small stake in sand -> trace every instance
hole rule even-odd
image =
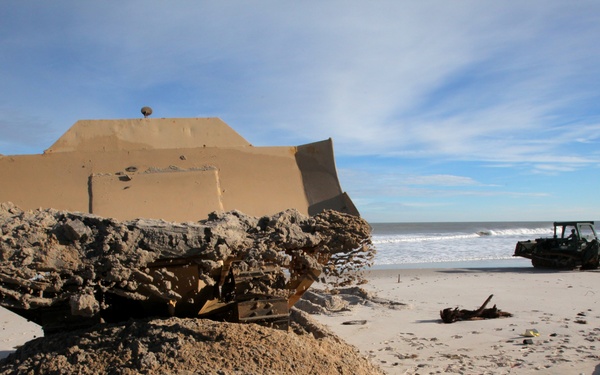
[[[398,274],[398,283],[401,283],[400,274]]]

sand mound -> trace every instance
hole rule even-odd
[[[131,320],[124,323],[100,325],[88,329],[58,334],[32,340],[8,357],[0,362],[0,374],[164,374],[384,374],[359,354],[356,348],[345,343],[330,333],[321,330],[318,334],[297,333],[277,330],[253,324],[224,323],[201,319],[170,318],[166,319]],[[305,331],[300,326],[296,331]]]

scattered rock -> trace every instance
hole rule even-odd
[[[367,322],[367,320],[352,320],[350,321],[346,321],[341,324],[345,325],[365,325]]]

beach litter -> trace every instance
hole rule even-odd
[[[350,321],[346,321],[341,324],[345,325],[365,325],[367,322],[367,320],[352,320]]]
[[[522,336],[527,337],[536,337],[540,336],[540,333],[536,330],[538,329],[527,329]]]

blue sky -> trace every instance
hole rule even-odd
[[[155,117],[220,117],[256,146],[302,144],[333,137],[339,179],[366,219],[373,222],[571,220],[600,218],[600,148],[600,1],[399,1],[97,1],[1,1],[0,7],[0,154],[41,153],[78,119],[141,118],[140,107],[152,106]]]

